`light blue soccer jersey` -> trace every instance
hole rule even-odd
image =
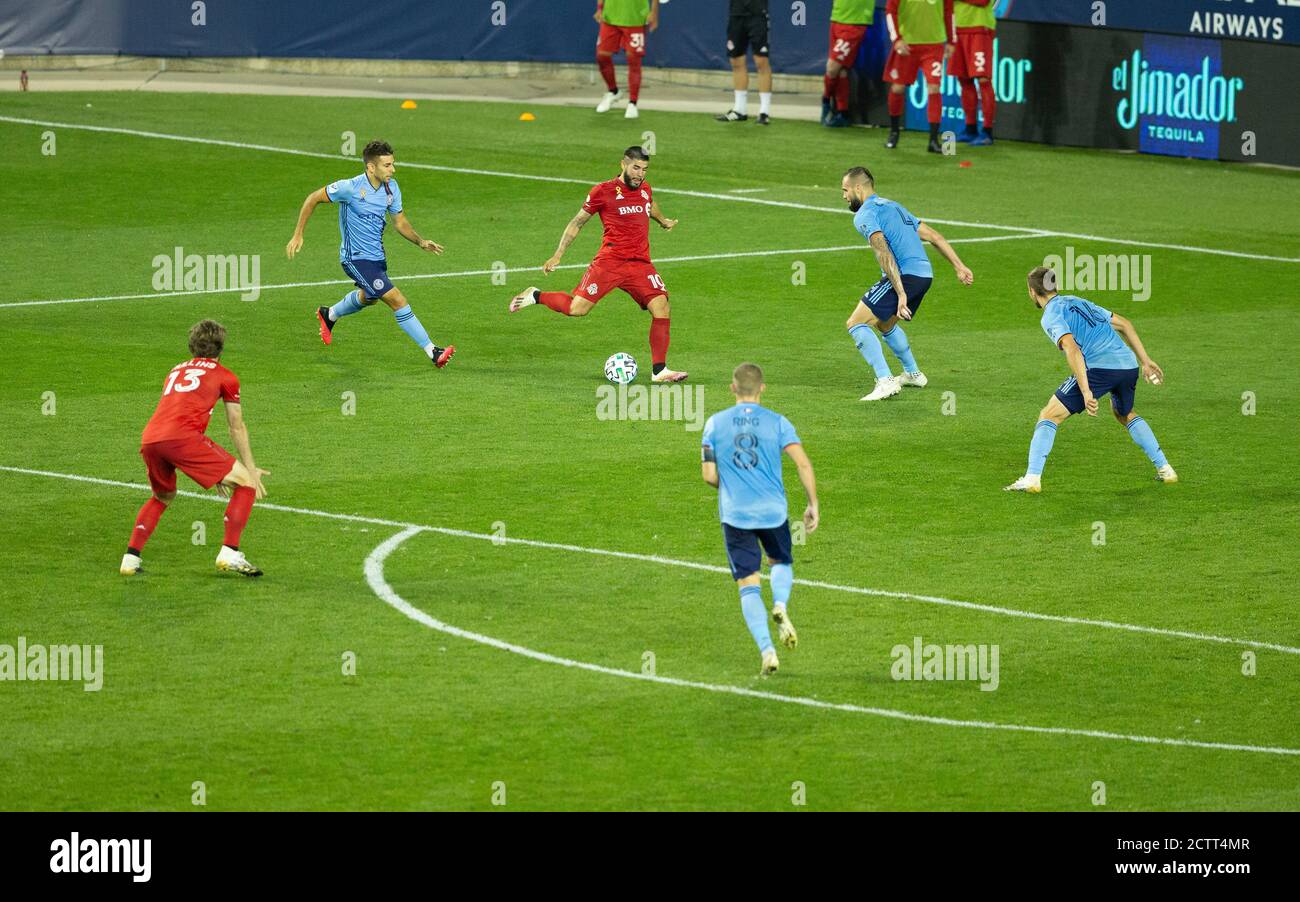
[[[712,452],[719,474],[719,514],[722,522],[741,529],[758,529],[778,527],[789,518],[782,476],[782,452],[787,445],[800,443],[799,437],[788,419],[755,403],[744,402],[713,415],[705,424],[702,437],[705,460]]]
[[[378,188],[373,188],[364,172],[353,178],[334,182],[326,187],[327,197],[339,207],[339,226],[342,238],[340,249],[340,263],[354,260],[385,260],[382,238],[388,215],[402,212],[401,192],[395,177]]]
[[[868,242],[873,233],[882,232],[897,262],[900,274],[933,277],[933,268],[918,233],[920,221],[901,205],[874,194],[865,201],[854,216],[854,227]]]
[[[1111,325],[1112,312],[1077,296],[1057,294],[1044,307],[1041,321],[1042,329],[1057,347],[1065,334],[1072,334],[1084,357],[1086,367],[1092,369],[1132,369],[1138,366],[1136,356]]]

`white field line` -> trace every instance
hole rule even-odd
[[[346,155],[278,147],[267,145],[114,127],[66,123],[7,116],[0,116],[0,122],[116,134],[328,159],[358,162],[359,158]],[[993,229],[1075,239],[1287,263],[1300,263],[1300,257],[1284,257],[1202,247],[1097,236],[1027,227],[925,217],[925,221],[938,224]],[[758,204],[776,207],[843,214],[848,212],[846,207],[828,207],[760,198],[742,194],[705,192],[661,187],[656,187],[657,193]],[[400,166],[435,171],[580,185],[589,188],[595,183],[587,179],[540,175],[403,161]]]
[[[1068,736],[1154,745],[1175,746],[1287,756],[1300,756],[1300,749],[1126,734],[1090,729],[1044,726],[957,719],[847,703],[834,703],[729,685],[707,683],[614,668],[552,655],[444,623],[412,605],[395,592],[385,579],[384,564],[387,557],[410,537],[429,530],[412,524],[375,547],[365,561],[364,572],[367,583],[380,599],[410,619],[434,630],[545,663],[628,679],[807,707],[868,715],[937,726]]]
[[[172,298],[210,294],[244,294],[251,287],[256,287],[259,292],[274,290],[347,284],[354,284],[349,278],[215,289],[206,289],[58,299],[32,300],[0,303],[0,309],[6,308],[132,300]],[[756,257],[815,254],[851,251],[869,251],[871,247],[864,242],[860,244],[817,248],[802,248],[735,252],[656,258],[658,264]],[[500,268],[403,275],[395,275],[399,281],[493,275],[497,273],[541,272],[539,266]],[[1037,238],[1034,233],[949,239],[949,243],[974,243]],[[587,263],[559,265],[556,270],[586,269]]]
[[[1043,613],[912,593],[867,588],[796,578],[795,585],[861,595],[911,601],[1004,616],[1070,625],[1109,629],[1141,634],[1263,649],[1300,656],[1300,648],[1276,643],[1117,622]],[[449,536],[652,563],[659,565],[730,575],[729,569],[722,566],[652,555],[468,531],[393,520],[295,507],[258,501],[257,508],[343,521],[407,529],[415,529]],[[58,479],[148,492],[150,487],[142,484],[43,470],[0,465],[0,472]],[[180,490],[182,496],[224,504],[224,499],[212,494]]]

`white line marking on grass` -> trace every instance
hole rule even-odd
[[[1257,648],[1300,656],[1300,648],[1276,643],[1107,621],[1036,612],[905,592],[867,588],[796,578],[796,585],[869,596],[911,601],[1005,616],[1071,625],[1102,628],[1163,637]],[[287,506],[263,501],[256,504],[258,509],[266,509],[336,520],[427,531],[449,536],[616,558],[730,575],[730,570],[722,566],[646,554],[482,533],[401,521]],[[58,472],[0,465],[0,472],[43,477],[150,492],[148,485]],[[224,504],[226,499],[207,493],[179,491],[178,495]]]
[[[115,127],[56,122],[0,115],[0,122],[61,128],[210,145],[319,158],[359,162],[359,158],[340,154],[304,150],[220,139],[197,137]],[[1300,257],[1283,257],[1211,248],[1105,237],[1028,227],[923,217],[929,223],[1029,233],[1046,237],[1057,237],[1182,251],[1286,263],[1300,263]],[[843,214],[849,212],[846,207],[829,207],[759,198],[735,193],[717,193],[658,187],[656,193],[759,204],[784,208]],[[434,171],[579,185],[591,188],[592,180],[421,163],[404,160],[399,166]]]
[[[414,525],[404,529],[377,546],[364,561],[364,574],[368,585],[381,600],[408,618],[434,630],[545,663],[628,679],[842,712],[865,714],[916,723],[951,727],[1080,737],[1154,745],[1162,745],[1300,757],[1300,749],[1125,734],[1089,729],[1043,726],[956,719],[846,703],[832,703],[810,698],[629,671],[557,656],[450,625],[413,606],[394,591],[385,578],[384,565],[388,556],[411,536],[430,530]]]
[[[130,300],[159,299],[214,294],[244,294],[248,289],[240,287],[221,289],[206,289],[58,299],[32,300],[0,303],[0,309],[8,308]],[[853,251],[869,251],[871,247],[864,242],[860,244],[815,248],[802,248],[733,252],[656,258],[658,264],[755,257],[814,254]],[[540,266],[520,266],[502,270],[484,269],[394,276],[400,281],[491,275],[498,273],[540,272]],[[349,278],[264,285],[257,286],[260,292],[275,290],[353,284]],[[1031,233],[950,239],[948,243],[973,243],[1023,239],[1039,237]],[[587,269],[588,263],[558,265],[557,270]]]

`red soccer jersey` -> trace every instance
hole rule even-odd
[[[161,400],[142,434],[142,444],[185,437],[205,433],[212,412],[218,400],[240,403],[239,381],[235,374],[221,365],[216,359],[194,358],[174,366],[165,379]]]
[[[629,188],[620,177],[594,186],[583,205],[583,210],[590,214],[599,214],[604,230],[602,246],[594,259],[601,260],[650,262],[648,238],[649,215],[652,204],[651,188],[645,181],[636,189]]]

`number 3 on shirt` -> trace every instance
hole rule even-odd
[[[173,389],[177,392],[188,392],[193,391],[199,387],[199,380],[207,371],[203,369],[193,368],[184,369],[185,381],[179,384],[175,384],[180,372],[175,370],[170,373],[165,384],[163,395],[165,396],[171,393]]]

